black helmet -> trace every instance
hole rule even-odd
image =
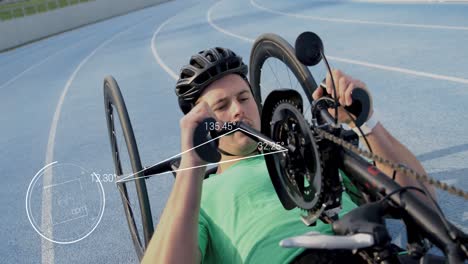
[[[182,67],[180,73],[175,90],[181,110],[186,114],[191,110],[199,96],[208,85],[226,75],[232,73],[238,74],[247,81],[246,75],[247,73],[247,67],[243,62],[241,57],[236,55],[234,52],[226,48],[216,47],[201,51],[191,57],[189,64]]]

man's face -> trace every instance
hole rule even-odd
[[[261,122],[259,112],[253,96],[247,83],[242,77],[236,74],[229,74],[210,84],[203,92],[197,102],[206,101],[215,114],[218,121],[223,122],[232,121],[230,122],[242,121],[254,129],[259,130]],[[240,132],[239,132],[220,138],[219,146],[221,149],[237,156],[243,156],[251,153],[256,149],[257,145],[252,139]]]

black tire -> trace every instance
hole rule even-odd
[[[279,36],[271,33],[263,34],[257,38],[253,45],[250,56],[250,63],[249,67],[250,71],[249,79],[254,97],[259,107],[260,113],[262,113],[262,106],[268,94],[262,94],[262,73],[266,60],[270,58],[275,58],[281,61],[293,74],[302,88],[302,94],[307,98],[302,98],[303,101],[308,100],[303,105],[309,105],[312,101],[312,94],[317,85],[308,68],[305,66],[296,58],[294,49],[288,42]],[[293,197],[283,188],[284,182],[276,176],[272,177],[272,173],[270,170],[274,171],[276,167],[275,165],[278,161],[271,155],[265,157],[270,174],[271,179],[277,194],[285,209],[290,210],[296,207]],[[270,123],[264,120],[264,115],[261,114],[262,118],[262,133],[269,136],[271,132],[265,126],[264,122]],[[293,89],[296,87],[276,87],[276,89],[285,88]],[[265,86],[264,93],[268,90]],[[271,65],[268,65],[271,70]]]
[[[285,40],[276,34],[266,33],[258,37],[254,43],[251,52],[249,70],[250,68],[249,78],[256,101],[260,105],[263,101],[262,96],[267,96],[261,94],[261,79],[262,69],[266,60],[269,58],[275,58],[280,60],[289,68],[296,78],[301,86],[307,98],[309,105],[312,101],[312,92],[316,89],[317,85],[312,75],[307,67],[305,66],[296,58],[294,48]],[[287,88],[285,87],[276,87],[279,88]]]
[[[142,169],[143,169],[140,158],[132,126],[129,117],[125,103],[118,85],[115,79],[111,76],[107,76],[104,81],[104,96],[105,110],[112,154],[115,168],[115,173],[118,179],[123,175],[122,166],[116,136],[113,110],[116,110],[126,144],[134,178],[143,176]],[[145,249],[149,242],[154,231],[151,210],[149,202],[145,179],[139,177],[138,179],[126,182],[118,182],[117,186],[120,190],[122,201],[132,240],[138,257],[141,262]],[[134,214],[129,202],[130,200],[127,189],[127,184],[135,184],[136,192],[141,214],[142,229],[143,237],[138,230]]]

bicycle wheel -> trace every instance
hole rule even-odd
[[[250,81],[255,99],[260,109],[264,106],[266,111],[262,114],[262,132],[274,140],[280,140],[274,134],[271,125],[272,119],[268,116],[271,106],[264,104],[266,98],[273,90],[284,89],[292,89],[298,92],[302,99],[302,103],[297,104],[297,100],[294,100],[300,109],[306,120],[311,118],[310,107],[312,100],[312,94],[317,85],[308,68],[299,62],[295,55],[294,48],[285,40],[276,34],[266,33],[257,38],[253,45],[250,57]],[[278,154],[265,156],[265,158],[271,179],[279,198],[285,209],[289,210],[301,204],[303,209],[307,207],[309,209],[320,196],[314,196],[311,190],[322,185],[316,182],[320,176],[319,171],[311,170],[311,174],[307,173],[302,175],[315,175],[314,177],[307,177],[307,180],[303,179],[299,182],[295,180],[291,182],[289,177],[285,178],[282,170],[277,168],[282,168],[281,164],[288,163]],[[318,168],[319,156],[314,143],[313,154],[310,155],[311,163],[318,166],[311,166]],[[304,198],[304,194],[310,192],[314,198],[308,199],[311,197]],[[280,100],[291,99],[289,95],[284,94],[286,97]],[[316,189],[317,192],[320,193],[320,189]]]
[[[134,134],[125,103],[118,85],[116,81],[112,76],[107,76],[104,81],[104,99],[107,124],[115,170],[116,178],[118,179],[127,178],[133,181],[117,182],[117,186],[120,192],[123,205],[132,240],[139,260],[141,261],[146,247],[150,240],[154,230],[151,211],[145,180],[143,179],[142,166]],[[118,135],[123,136],[127,150],[127,153],[120,153]],[[124,174],[124,165],[129,165],[122,162],[122,160],[126,154],[128,154],[127,162],[131,164],[130,173]],[[120,122],[120,127],[115,127],[114,107]],[[136,199],[138,206],[132,206]],[[139,210],[140,214],[135,214],[134,211]],[[137,226],[141,226],[140,231]]]
[[[303,98],[305,108],[304,114],[308,114],[308,110],[312,101],[312,92],[316,89],[317,85],[313,77],[308,68],[298,61],[293,48],[288,42],[276,34],[266,33],[258,37],[254,43],[251,51],[249,68],[250,72],[249,76],[254,96],[258,103],[262,105],[266,97],[272,90],[284,88],[294,89],[298,91]],[[290,79],[294,77],[295,80]]]

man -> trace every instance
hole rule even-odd
[[[242,121],[260,131],[260,115],[246,77],[247,67],[238,56],[229,49],[213,48],[195,54],[190,60],[190,64],[183,67],[176,88],[180,106],[185,115],[180,121],[182,158],[179,169],[194,168],[179,171],[165,209],[161,217],[153,238],[146,251],[143,263],[243,263],[299,263],[304,255],[303,249],[286,249],[279,247],[278,242],[282,239],[314,230],[324,233],[332,234],[330,226],[319,221],[315,227],[306,227],[299,218],[300,210],[287,211],[282,207],[270,181],[263,156],[238,160],[256,154],[257,143],[239,132],[221,138],[219,145],[222,158],[216,174],[204,181],[205,163],[194,151],[186,151],[193,148],[193,133],[198,124],[208,117],[213,117],[221,123],[229,121]],[[419,172],[424,173],[422,166],[411,153],[377,122],[367,137],[375,153],[390,160],[403,163]],[[365,84],[344,74],[334,69],[333,75],[340,105],[352,105],[351,92],[356,87],[367,89]],[[348,195],[344,193],[342,215],[355,207]],[[396,179],[401,185],[419,185],[416,181],[397,174]],[[313,93],[314,100],[321,97],[324,91],[320,88]],[[387,174],[391,174],[391,169],[378,164],[379,168]],[[331,76],[327,75],[326,82],[328,89],[332,87]]]

